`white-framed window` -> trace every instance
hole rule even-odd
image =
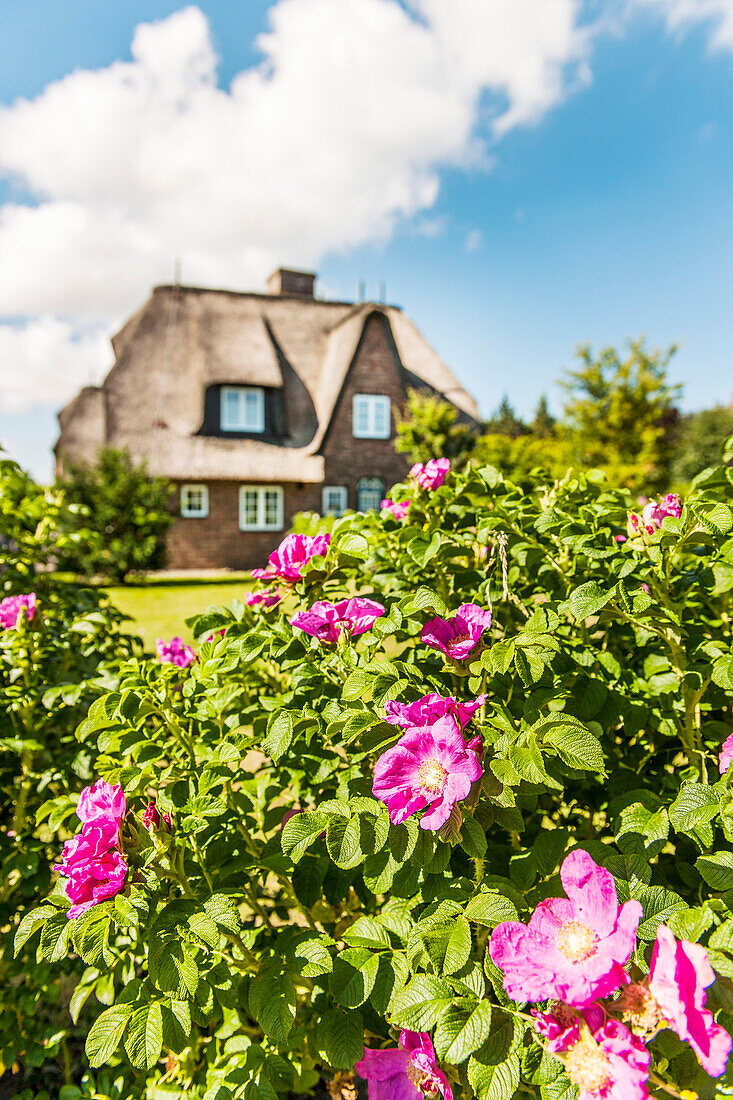
[[[353,437],[358,438],[376,438],[385,439],[389,438],[391,429],[391,411],[390,398],[384,395],[366,394],[355,394],[353,400]]]
[[[264,390],[260,388],[233,386],[222,386],[220,392],[220,425],[222,431],[257,432],[265,432],[265,409]]]
[[[183,484],[180,491],[180,513],[183,518],[206,518],[209,514],[209,499],[208,486],[204,484]]]
[[[241,531],[252,531],[283,530],[283,490],[281,486],[273,485],[242,485],[239,491],[239,526]]]
[[[322,490],[322,515],[328,515],[341,516],[345,511],[347,507],[347,488],[344,486],[324,486]]]
[[[374,477],[362,477],[357,484],[357,510],[361,512],[374,511],[379,511],[385,491],[385,484],[382,479]]]

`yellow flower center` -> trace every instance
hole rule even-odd
[[[572,962],[582,962],[596,953],[599,938],[595,932],[582,922],[573,920],[563,924],[557,933],[555,943],[557,948]]]
[[[623,1010],[623,1019],[635,1034],[649,1038],[666,1024],[661,1008],[645,984],[632,984],[627,986],[619,1000],[619,1005]]]
[[[581,1092],[588,1092],[592,1093],[600,1090],[609,1083],[612,1077],[610,1064],[609,1060],[601,1048],[592,1038],[589,1034],[585,1034],[565,1055],[565,1066],[566,1072],[571,1082],[579,1088]]]
[[[436,758],[430,758],[419,765],[418,772],[418,778],[420,786],[425,790],[431,793],[441,793],[447,782],[448,774],[446,770]]]

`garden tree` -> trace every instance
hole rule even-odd
[[[484,429],[487,434],[497,434],[515,438],[528,433],[530,428],[518,417],[507,395],[505,394],[496,410],[485,424]]]
[[[733,434],[733,411],[730,407],[719,405],[713,408],[690,414],[681,419],[678,441],[675,447],[672,468],[672,477],[675,482],[688,481],[707,467],[717,465],[720,460],[721,448],[726,438]]]
[[[565,434],[558,429],[553,435],[546,437],[538,436],[533,433],[521,435],[514,438],[504,434],[488,433],[479,437],[472,459],[478,465],[491,465],[501,470],[505,477],[521,483],[534,471],[543,470],[552,478],[562,478],[573,465],[573,450]]]
[[[605,468],[615,482],[650,491],[666,488],[669,480],[674,429],[678,415],[675,405],[682,387],[668,383],[667,368],[677,348],[673,346],[665,352],[647,349],[644,338],[630,342],[624,358],[614,347],[606,347],[596,356],[589,345],[580,346],[577,353],[581,363],[577,370],[568,371],[561,383],[567,394],[563,421],[572,443],[576,461],[582,466]]]
[[[127,451],[107,448],[100,451],[95,464],[70,463],[59,486],[69,507],[64,518],[71,529],[81,533],[90,529],[99,537],[86,540],[82,538],[59,555],[59,567],[85,576],[99,575],[123,581],[130,572],[162,568],[165,560],[165,535],[174,519],[170,506],[173,487],[163,478],[149,476],[144,463],[135,465]]]
[[[534,415],[533,419],[530,424],[530,430],[532,435],[538,438],[544,439],[553,435],[557,420],[550,413],[546,395],[542,394],[539,399]]]
[[[421,390],[410,389],[402,416],[397,422],[395,448],[400,453],[406,454],[410,463],[425,462],[434,457],[445,457],[450,459],[455,467],[463,464],[475,446],[477,432],[468,424],[460,422],[460,414],[456,407],[443,400],[440,396]]]
[[[85,776],[100,777],[77,797],[78,773],[59,766],[55,780],[70,787],[37,810],[38,828],[61,870],[48,898],[17,927],[16,945],[52,970],[80,956],[87,966],[70,1000],[75,1017],[85,1004],[93,1016],[77,1093],[103,1100],[273,1100],[313,1090],[321,1076],[334,1094],[350,1092],[355,1070],[368,1079],[374,1097],[452,1094],[455,1100],[605,1100],[730,1095],[733,1075],[726,1069],[733,1015],[733,810],[730,705],[733,689],[733,470],[721,466],[698,477],[685,498],[650,502],[627,534],[634,497],[595,471],[513,482],[492,467],[470,465],[458,474],[428,469],[388,494],[409,505],[406,516],[350,513],[318,536],[289,535],[258,574],[265,588],[189,619],[199,654],[129,659],[77,729]],[[22,629],[0,635],[16,673],[3,687],[22,698],[34,670]]]

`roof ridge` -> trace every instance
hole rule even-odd
[[[209,293],[237,297],[246,297],[258,299],[272,303],[282,301],[297,302],[302,305],[334,306],[339,307],[360,307],[366,305],[371,305],[378,308],[389,308],[401,311],[402,307],[398,305],[381,303],[356,302],[334,299],[310,298],[299,295],[274,295],[266,292],[246,291],[240,291],[222,288],[193,286],[173,284],[160,284],[153,287],[152,294],[162,291],[175,291],[196,294],[204,294]]]

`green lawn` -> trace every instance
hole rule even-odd
[[[152,650],[158,637],[169,638],[177,634],[190,642],[192,637],[184,622],[185,618],[212,605],[227,605],[251,589],[252,582],[248,575],[244,574],[240,577],[225,581],[154,582],[141,585],[110,586],[106,590],[113,603],[122,611],[131,616],[135,623],[130,623],[130,630],[134,630],[143,638],[146,649]]]

